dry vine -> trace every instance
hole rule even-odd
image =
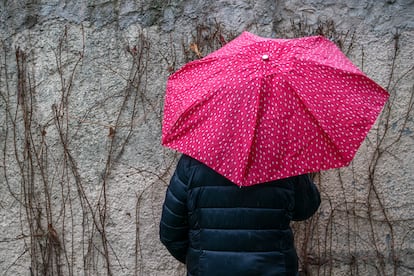
[[[146,79],[149,49],[150,45],[144,34],[140,33],[135,46],[128,45],[125,52],[130,62],[130,74],[124,78],[126,84],[122,91],[112,91],[115,97],[121,98],[113,124],[106,126],[108,130],[108,145],[105,163],[101,176],[97,184],[100,188],[97,199],[91,195],[79,169],[77,157],[73,148],[77,133],[87,124],[95,124],[84,119],[90,114],[87,110],[83,117],[74,116],[71,112],[75,83],[81,70],[85,55],[85,35],[82,27],[81,32],[82,47],[78,50],[72,48],[68,39],[71,30],[65,27],[54,50],[56,71],[60,81],[60,87],[55,92],[58,100],[52,106],[52,111],[48,120],[39,120],[38,101],[42,100],[38,96],[35,74],[35,53],[18,48],[14,51],[17,71],[16,89],[11,85],[14,81],[8,72],[9,55],[10,51],[3,43],[1,78],[5,81],[0,96],[5,132],[2,141],[2,171],[9,193],[20,206],[21,234],[14,238],[6,238],[0,242],[24,240],[26,250],[8,268],[15,266],[24,255],[29,255],[31,262],[29,270],[31,275],[77,275],[82,271],[82,275],[98,275],[105,269],[107,275],[116,275],[113,269],[114,265],[122,270],[123,266],[117,255],[108,236],[107,228],[109,213],[108,190],[111,184],[111,175],[129,143],[135,126],[145,121],[146,112],[155,112],[152,102],[146,95]],[[11,167],[15,163],[19,169],[19,177],[20,189],[16,189],[16,183]],[[136,275],[144,275],[138,271],[141,260],[136,258]],[[76,241],[75,235],[80,229],[82,240]],[[137,230],[137,248],[139,252],[139,234]],[[75,210],[76,206],[80,206],[80,210]],[[103,103],[97,101],[97,106]],[[58,137],[57,142],[52,137]],[[137,217],[137,229],[139,222]]]
[[[73,91],[85,60],[85,35],[82,27],[80,36],[83,43],[78,49],[71,46],[69,41],[70,29],[65,28],[54,50],[56,73],[59,79],[59,86],[54,93],[58,96],[48,119],[41,119],[40,100],[36,75],[35,53],[23,48],[9,49],[4,42],[1,56],[0,87],[0,112],[3,125],[1,140],[1,162],[2,176],[11,201],[19,206],[20,233],[13,237],[1,238],[0,243],[24,242],[24,249],[2,274],[6,274],[24,258],[30,258],[29,275],[97,275],[105,271],[106,275],[115,275],[119,271],[126,273],[124,265],[113,245],[108,228],[111,220],[111,214],[109,193],[113,184],[112,177],[118,165],[129,167],[134,173],[147,176],[152,179],[143,189],[135,194],[134,214],[128,214],[135,218],[135,254],[134,275],[145,275],[147,270],[143,254],[140,218],[144,198],[156,199],[157,186],[161,183],[165,185],[176,159],[172,156],[166,157],[162,171],[152,171],[122,163],[122,158],[134,135],[135,126],[146,122],[149,113],[160,119],[155,102],[147,95],[147,78],[150,44],[145,35],[140,32],[135,45],[126,45],[124,49],[130,63],[128,75],[124,76],[109,65],[101,64],[114,74],[110,77],[122,78],[125,84],[123,88],[108,94],[105,99],[96,99],[95,104],[81,116],[72,115]],[[340,190],[340,196],[335,198],[326,187],[331,183],[324,183],[324,174],[315,174],[315,181],[320,184],[324,202],[321,212],[306,222],[294,224],[302,275],[333,275],[337,265],[346,267],[348,275],[365,275],[368,267],[378,275],[398,275],[401,269],[413,270],[401,260],[403,244],[408,238],[398,238],[396,228],[404,230],[407,237],[413,232],[413,221],[399,221],[390,217],[379,188],[378,166],[386,157],[393,156],[393,147],[400,142],[407,128],[414,106],[414,86],[410,92],[403,118],[399,120],[397,129],[392,129],[396,100],[400,83],[410,78],[414,69],[398,74],[396,68],[400,52],[399,39],[401,34],[397,32],[394,37],[394,49],[387,88],[391,97],[382,115],[375,139],[367,142],[372,150],[366,172],[367,180],[365,201],[361,202],[356,191],[350,192],[350,183],[345,183],[343,170],[336,170],[335,183]],[[183,42],[178,54],[171,41],[171,52],[161,55],[167,64],[166,70],[170,73],[176,69],[178,56],[182,56],[185,62],[202,57],[219,48],[236,36],[218,22],[196,26],[189,44]],[[87,124],[106,127],[107,145],[100,179],[94,183],[98,191],[96,198],[90,192],[91,187],[82,174],[79,160],[75,147],[78,132],[83,131]],[[347,55],[355,49],[356,41],[353,33],[339,33],[333,21],[326,21],[313,28],[302,22],[292,22],[291,30],[284,30],[296,36],[318,34],[330,37]],[[94,107],[117,103],[111,125],[87,119]],[[356,170],[351,167],[351,172],[355,186],[360,185]],[[380,237],[383,233],[387,233],[388,256]],[[16,79],[9,71],[8,63],[16,63]],[[374,255],[362,256],[361,245]],[[177,266],[177,273],[185,274],[183,266]],[[153,225],[157,224],[156,217],[152,209]],[[10,60],[10,51],[14,51],[14,59]],[[75,235],[80,232],[81,240],[76,240]],[[340,232],[344,234],[341,241],[338,237]],[[5,208],[6,203],[0,202],[0,207]],[[343,247],[342,252],[338,253],[338,247]],[[361,232],[368,229],[368,234]]]

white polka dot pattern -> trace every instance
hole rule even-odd
[[[291,39],[277,39],[263,38],[244,31],[240,36],[205,58],[188,63],[170,77],[167,83],[164,111],[162,144],[196,158],[240,186],[247,186],[300,174],[345,166],[349,164],[383,107],[389,96],[387,92],[364,74],[330,41],[320,36]]]

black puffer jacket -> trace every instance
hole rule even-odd
[[[320,198],[317,188],[306,175],[299,176],[258,185],[240,188],[205,165],[183,154],[178,164],[167,191],[160,224],[160,237],[162,242],[176,259],[187,264],[188,275],[224,276],[265,275],[296,275],[298,269],[296,252],[294,246],[293,235],[289,225],[291,220],[304,220],[312,216],[319,206]]]

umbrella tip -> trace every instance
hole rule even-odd
[[[265,54],[263,56],[262,54],[262,59],[263,61],[267,61],[269,58],[269,56]]]

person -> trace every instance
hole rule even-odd
[[[298,275],[298,259],[294,245],[293,233],[290,227],[290,221],[306,220],[316,212],[321,202],[319,191],[308,175],[302,175],[246,187],[240,187],[197,160],[186,155],[182,155],[178,163],[167,190],[163,206],[160,224],[160,239],[172,256],[187,266],[187,275],[228,276],[235,275],[239,276],[292,275]]]

